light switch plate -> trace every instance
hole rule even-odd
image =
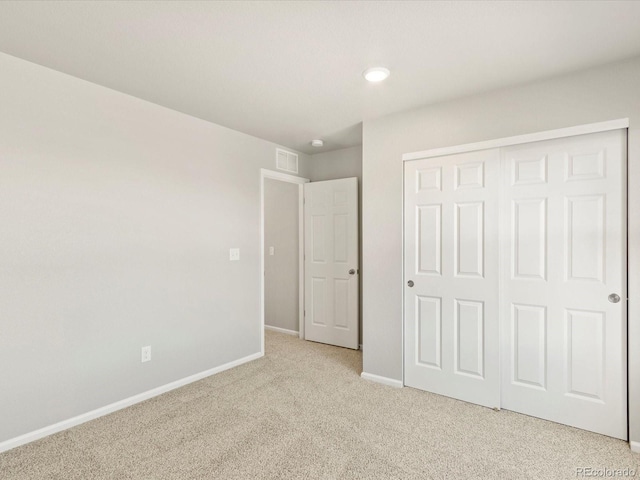
[[[273,256],[274,254],[275,249],[273,248],[275,247],[271,246],[269,248],[269,255]]]
[[[238,261],[240,257],[240,249],[238,248],[231,248],[229,252],[229,257],[230,261]]]

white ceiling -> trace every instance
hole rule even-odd
[[[595,1],[457,2],[340,2],[306,1],[211,2],[181,1],[106,2],[0,1],[0,51],[139,97],[209,121],[309,153],[361,144],[361,121],[423,105],[585,68],[640,54],[640,2]],[[380,65],[390,68],[393,75],[383,84],[369,84],[360,75],[367,67]],[[325,139],[325,148],[318,150],[308,145],[313,138]]]

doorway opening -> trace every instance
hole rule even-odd
[[[303,186],[309,179],[281,173],[265,169],[261,169],[261,320],[261,350],[263,354],[265,350],[264,339],[264,330],[268,329],[296,335],[300,338],[304,339],[304,258],[303,201],[304,195]]]

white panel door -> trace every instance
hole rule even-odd
[[[357,178],[343,179],[308,183],[304,185],[305,259],[305,339],[358,350],[359,267],[358,232],[358,191]]]
[[[623,439],[627,438],[626,387],[626,131],[613,131],[508,147],[501,150],[503,172],[502,189],[502,223],[503,241],[501,253],[502,408],[516,411]],[[622,299],[616,304],[607,300],[611,293]]]
[[[498,292],[498,245],[499,153],[497,149],[405,162],[405,385],[491,407],[500,407]]]

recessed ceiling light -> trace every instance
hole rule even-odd
[[[324,143],[323,140],[319,139],[314,139],[313,141],[312,139],[311,145],[314,147],[322,147]]]
[[[363,72],[365,79],[371,82],[379,82],[385,80],[390,74],[389,69],[382,67],[374,67],[368,69]]]

